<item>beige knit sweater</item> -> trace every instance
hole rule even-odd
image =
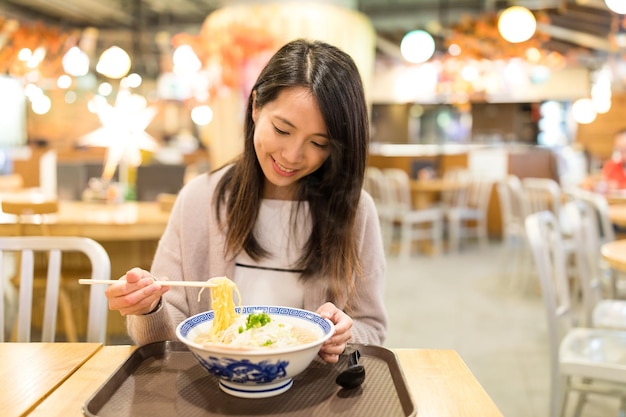
[[[165,277],[170,280],[204,280],[217,276],[234,276],[235,262],[226,258],[224,248],[225,236],[218,226],[212,203],[212,199],[216,185],[226,169],[222,169],[212,174],[203,174],[193,179],[181,190],[173,207],[167,227],[159,242],[150,272],[158,278]],[[363,275],[355,277],[357,290],[352,305],[351,317],[354,321],[352,342],[382,345],[385,339],[387,326],[386,315],[383,299],[385,270],[386,266],[377,212],[371,197],[363,190],[359,203],[355,231],[363,267]],[[177,325],[187,317],[210,309],[210,298],[208,292],[203,293],[200,302],[197,301],[199,288],[172,287],[163,297],[161,309],[146,315],[132,315],[127,317],[128,333],[137,344],[142,345],[152,342],[176,339],[175,330]],[[345,307],[334,300],[327,300],[324,281],[312,279],[305,283],[304,309],[314,311],[326,301],[333,301],[341,310]]]

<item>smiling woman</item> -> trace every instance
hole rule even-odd
[[[281,91],[276,99],[259,108],[253,103],[253,118],[255,122],[254,145],[257,157],[266,178],[263,198],[286,200],[296,199],[299,180],[319,169],[330,155],[329,140],[326,126],[315,98],[305,87],[293,87]]]
[[[121,282],[106,289],[110,307],[126,315],[130,334],[138,345],[173,338],[176,327],[194,315],[203,314],[220,305],[203,298],[196,302],[199,289],[155,284],[154,276],[174,282],[198,280],[208,276],[230,276],[241,291],[242,299],[256,306],[279,306],[330,322],[334,329],[314,348],[323,360],[335,364],[349,341],[373,344],[383,343],[386,331],[386,314],[382,299],[385,264],[377,213],[372,199],[362,188],[369,137],[368,111],[362,82],[356,64],[346,52],[325,42],[297,39],[284,45],[269,61],[252,87],[244,120],[244,151],[238,158],[215,171],[195,177],[181,189],[172,208],[167,228],[160,241],[150,272],[135,267],[126,273]],[[247,322],[235,326],[234,337],[246,332]],[[269,321],[261,330],[274,328]],[[286,326],[276,326],[281,332]]]

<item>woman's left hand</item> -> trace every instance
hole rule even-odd
[[[332,303],[328,302],[321,306],[317,311],[322,317],[327,318],[335,325],[335,334],[323,344],[319,351],[319,355],[325,362],[334,363],[338,362],[339,356],[345,350],[347,342],[349,341],[352,335],[351,330],[353,322],[352,318],[339,309]]]

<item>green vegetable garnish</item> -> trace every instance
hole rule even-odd
[[[252,313],[248,315],[246,323],[246,330],[253,328],[257,328],[262,327],[270,322],[271,320],[270,316],[267,313],[262,312],[258,313]]]

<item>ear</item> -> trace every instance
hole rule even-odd
[[[257,115],[256,96],[256,91],[252,91],[251,96],[252,94],[252,118],[255,123],[256,123],[257,119]]]

